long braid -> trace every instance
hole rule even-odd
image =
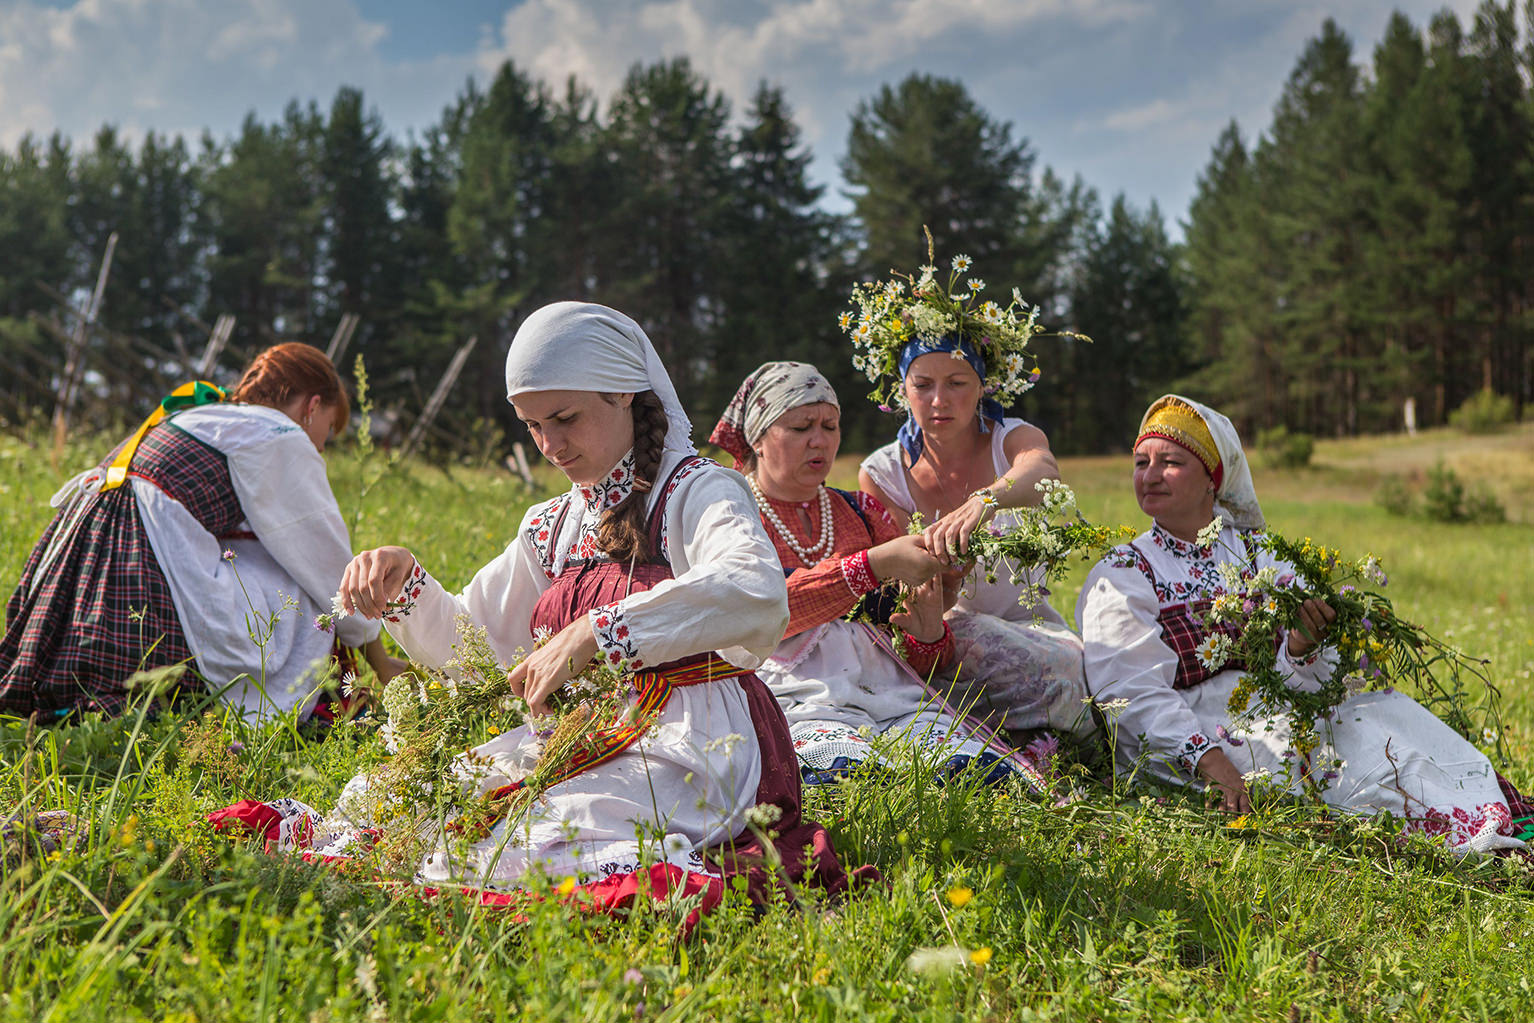
[[[606,555],[616,561],[647,561],[655,554],[650,548],[646,518],[647,496],[656,483],[668,427],[668,422],[663,405],[653,391],[636,392],[630,408],[634,426],[635,483],[629,496],[602,515],[597,528],[597,543]]]

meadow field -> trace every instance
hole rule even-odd
[[[809,812],[831,827],[844,862],[877,864],[888,884],[838,903],[782,904],[758,914],[736,892],[684,942],[673,910],[645,907],[621,919],[584,919],[553,902],[529,903],[518,917],[453,895],[424,900],[408,885],[324,869],[211,834],[202,815],[242,798],[296,797],[325,810],[354,771],[383,757],[375,725],[345,724],[318,741],[281,722],[254,727],[221,712],[144,714],[50,729],[0,718],[0,798],[6,813],[64,808],[93,822],[86,847],[49,858],[11,856],[0,875],[0,1020],[1073,1020],[1509,1020],[1528,1016],[1534,1001],[1526,966],[1534,949],[1534,872],[1519,859],[1454,860],[1419,838],[1406,842],[1380,825],[1328,821],[1310,810],[1276,806],[1234,822],[1189,798],[1123,791],[1088,773],[1077,780],[1083,799],[1056,807],[1012,791],[936,785],[914,773],[808,791]],[[1383,559],[1398,612],[1489,661],[1503,709],[1504,773],[1525,789],[1534,787],[1534,430],[1527,426],[1487,439],[1448,433],[1319,443],[1311,468],[1257,471],[1257,488],[1274,529]],[[460,585],[504,545],[534,493],[503,470],[357,459],[343,447],[330,454],[331,477],[357,547],[402,542],[447,585]],[[79,442],[55,469],[46,449],[0,437],[0,590],[9,595],[59,482],[111,445]],[[1509,514],[1504,525],[1447,524],[1388,515],[1372,498],[1387,474],[1420,475],[1440,460],[1493,490]],[[1141,527],[1124,457],[1064,460],[1061,468],[1089,519]],[[1069,619],[1085,565],[1051,596]],[[842,459],[835,482],[851,483],[855,459]]]

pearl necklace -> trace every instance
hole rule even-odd
[[[832,552],[835,537],[830,494],[823,484],[818,486],[817,492],[821,522],[819,537],[813,545],[805,546],[799,542],[790,528],[778,514],[760,488],[755,476],[748,476],[747,480],[757,503],[762,512],[779,536],[806,567],[816,564]]]

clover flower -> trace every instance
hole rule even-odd
[[[757,804],[746,811],[745,816],[747,823],[760,829],[765,829],[776,823],[781,819],[783,811],[778,805],[766,802]]]

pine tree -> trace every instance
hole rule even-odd
[[[1032,155],[1025,141],[1012,140],[1010,124],[994,121],[957,81],[913,73],[895,87],[884,85],[872,99],[861,102],[854,112],[842,168],[863,240],[862,271],[880,277],[893,268],[911,269],[925,260],[924,226],[930,229],[939,259],[962,252],[972,257],[982,272],[995,277],[1015,270],[1025,262],[1019,230],[1027,211]]]

